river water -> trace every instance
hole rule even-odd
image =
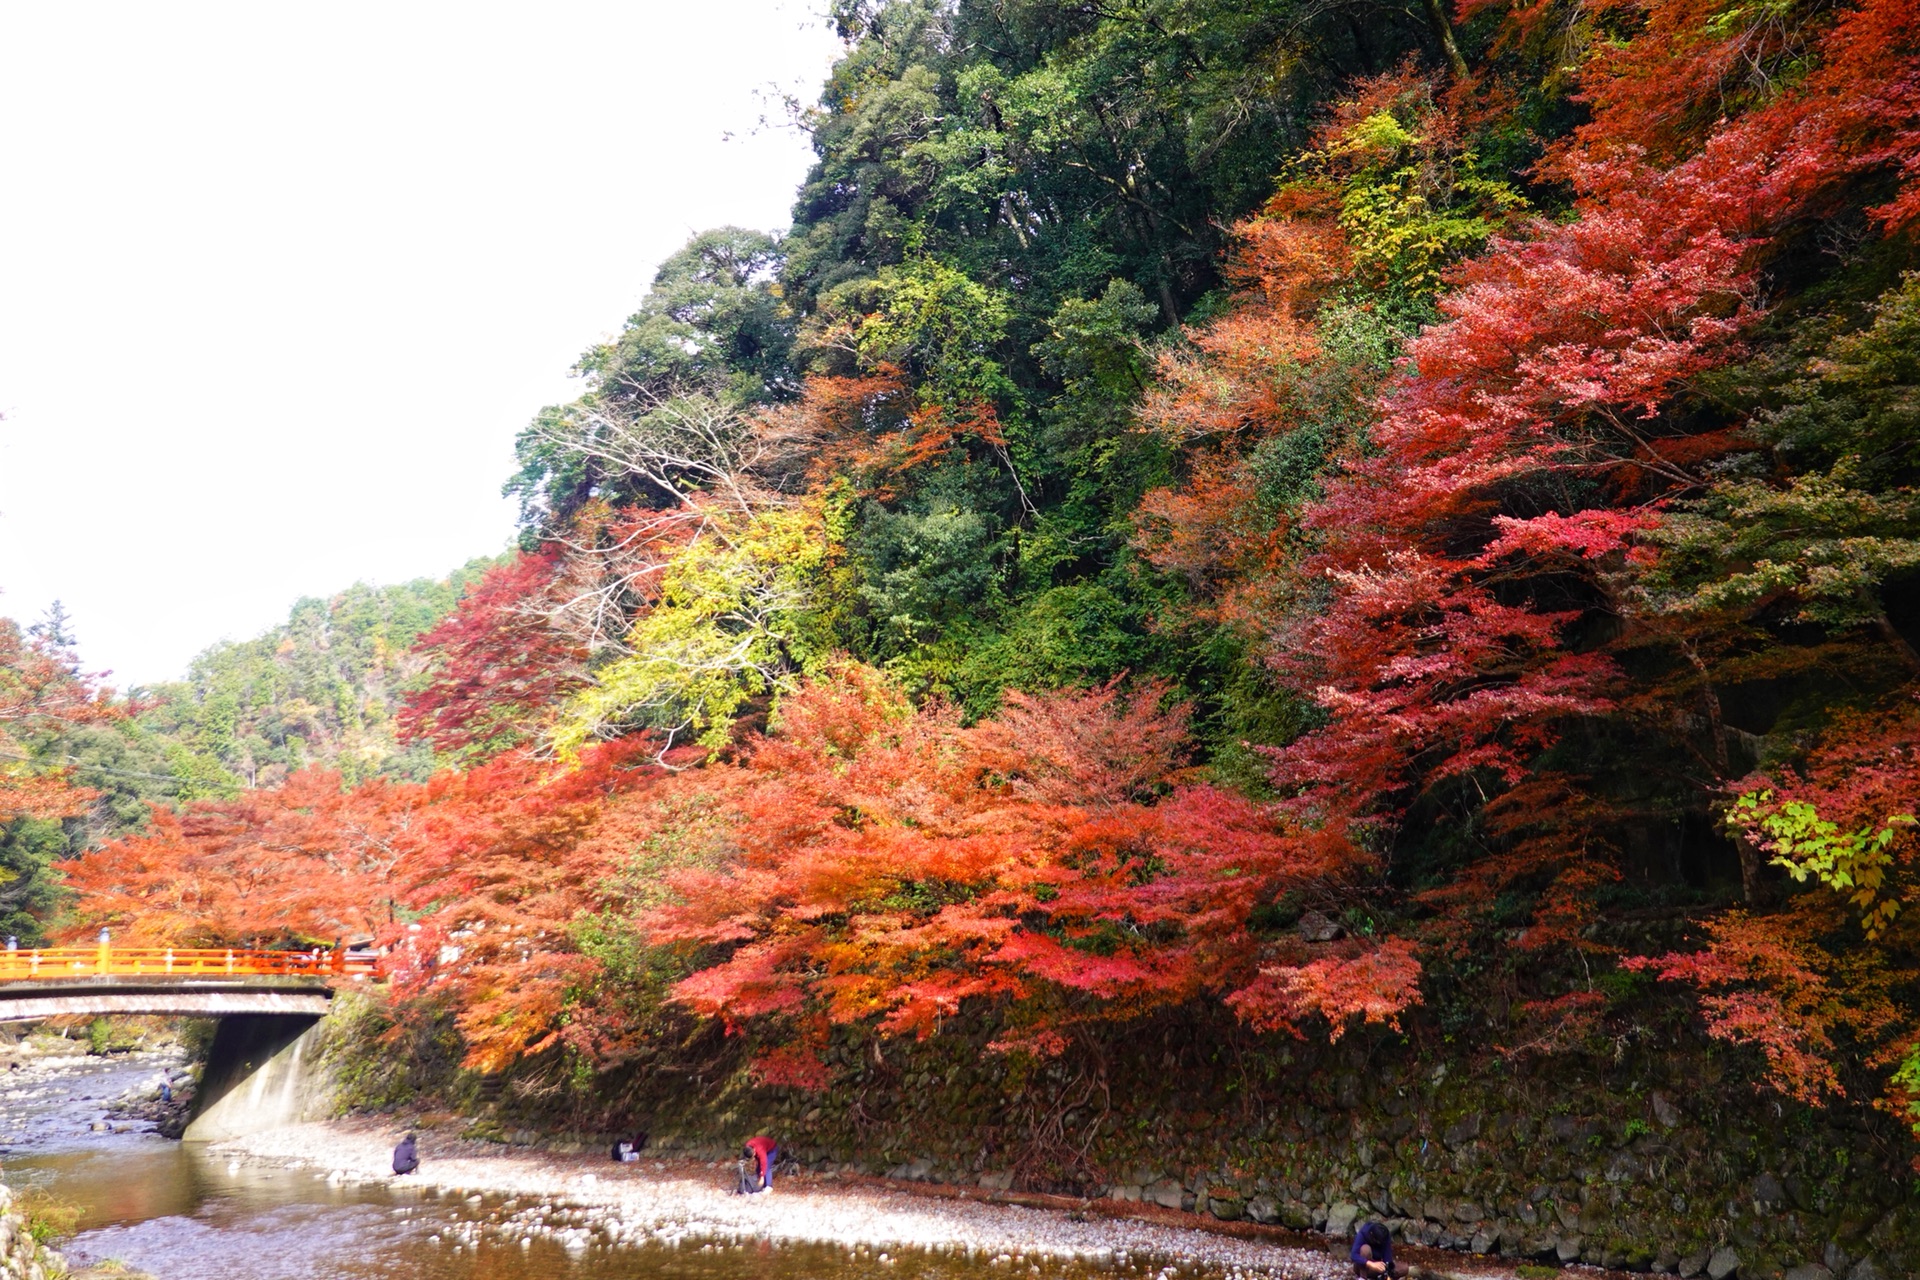
[[[807,1280],[975,1280],[1009,1273],[981,1258],[911,1251],[893,1258],[836,1246],[718,1240],[636,1244],[611,1242],[566,1208],[497,1196],[467,1200],[416,1188],[338,1184],[304,1171],[238,1161],[156,1135],[149,1124],[106,1120],[113,1100],[150,1091],[165,1059],[140,1058],[31,1059],[29,1069],[0,1077],[0,1175],[17,1190],[38,1187],[80,1209],[79,1233],[60,1247],[77,1266],[115,1260],[166,1280],[334,1280],[403,1276],[415,1280]],[[1047,1262],[1045,1280],[1091,1280],[1097,1266]]]

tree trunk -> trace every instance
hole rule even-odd
[[[1680,648],[1701,679],[1701,695],[1711,740],[1711,757],[1718,777],[1724,780],[1731,774],[1730,760],[1721,704],[1705,664],[1692,643],[1683,641]],[[1761,852],[1745,835],[1735,835],[1735,842],[1740,864],[1743,902],[1750,907],[1757,906],[1762,892],[1761,875],[1762,871]]]
[[[1425,9],[1435,37],[1441,47],[1455,82],[1463,82],[1469,75],[1469,69],[1456,43],[1450,20],[1442,0],[1424,0]]]
[[[1875,629],[1903,660],[1911,671],[1920,672],[1920,655],[1898,630],[1883,612],[1875,621]]]

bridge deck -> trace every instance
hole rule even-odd
[[[0,951],[0,1022],[34,1021],[51,1016],[133,1014],[164,1016],[225,1016],[235,1014],[287,1014],[316,1017],[325,1013],[335,983],[372,980],[378,969],[374,958],[337,951],[272,951],[235,949],[133,948],[104,946]]]
[[[329,985],[310,979],[215,981],[193,979],[153,982],[109,978],[95,981],[47,983],[22,982],[0,985],[0,1023],[37,1021],[51,1017],[135,1015],[181,1017],[224,1017],[237,1014],[279,1014],[312,1018],[324,1015],[334,993]]]

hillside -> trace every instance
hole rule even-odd
[[[412,652],[419,636],[439,623],[463,593],[494,561],[477,559],[445,577],[380,587],[358,584],[327,598],[306,597],[293,604],[286,622],[248,641],[224,641],[195,656],[184,679],[131,691],[130,697],[142,707],[134,721],[190,796],[221,795],[276,785],[292,772],[314,765],[338,770],[350,781],[392,772],[421,777],[434,766],[430,754],[401,745],[394,720],[405,693],[425,669],[426,660]]]
[[[1267,1158],[1309,1134],[1313,1172],[1279,1188],[1222,1168],[1221,1200],[1318,1210],[1400,1186],[1477,1196],[1473,1162],[1432,1145],[1461,1118],[1443,1078],[1518,1114],[1570,1080],[1568,1150],[1541,1160],[1569,1239],[1611,1177],[1580,1142],[1685,1166],[1668,1190],[1614,1196],[1692,1247],[1748,1230],[1750,1256],[1790,1262],[1816,1219],[1858,1257],[1914,1222],[1902,1172],[1920,1152],[1920,498],[1920,8],[1912,1],[1387,6],[1266,0],[837,0],[844,53],[805,119],[818,156],[784,234],[720,227],[671,256],[617,337],[582,354],[580,399],[542,411],[519,437],[520,550],[484,572],[403,660],[369,639],[281,700],[277,649],[211,659],[169,731],[259,790],[199,803],[69,864],[79,927],[209,943],[274,927],[292,941],[374,930],[390,949],[391,1020],[432,1060],[507,1079],[551,1118],[658,1104],[695,1078],[791,1122],[808,1096],[821,1153],[899,1149],[886,1126],[950,1054],[944,1078],[1035,1186],[1146,1186],[1108,1160],[1169,1174],[1114,1126],[1154,1132],[1156,1115],[1091,1102],[1184,1062],[1218,1098],[1179,1109],[1245,1124],[1331,1071],[1404,1122],[1333,1128],[1289,1106],[1251,1149],[1198,1143],[1193,1160]],[[1702,1130],[1663,1146],[1638,1099],[1705,1079],[1851,1151],[1786,1222],[1658,1207],[1738,1202],[1752,1178],[1782,1176],[1761,1111],[1727,1105],[1746,1151],[1708,1154]],[[365,736],[387,716],[442,772],[367,776]],[[1573,1256],[1629,1256],[1590,1229]],[[1181,1028],[1220,1053],[1176,1054]]]

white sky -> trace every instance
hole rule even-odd
[[[587,345],[618,330],[665,256],[708,225],[782,228],[811,154],[804,138],[781,125],[774,89],[813,99],[837,46],[810,0],[641,0],[513,5],[401,3],[82,4],[0,0],[0,450],[0,612],[30,622],[57,596],[73,614],[84,660],[122,686],[174,677],[208,643],[262,632],[299,596],[442,573],[509,540],[513,512],[498,490],[512,469],[511,438],[539,406],[578,394],[565,372]]]

